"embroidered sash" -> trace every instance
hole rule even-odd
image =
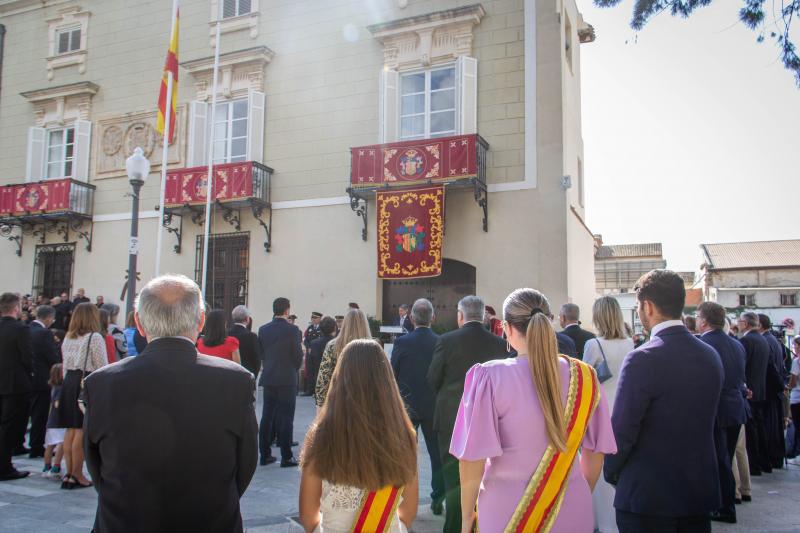
[[[567,488],[569,474],[582,441],[590,419],[599,401],[599,387],[595,373],[591,366],[576,359],[567,358],[570,366],[570,378],[565,415],[567,422],[567,437],[566,450],[562,453],[550,445],[533,475],[510,521],[505,529],[505,533],[528,533],[549,532],[558,514]]]
[[[368,493],[363,501],[355,522],[352,528],[352,533],[385,533],[389,528],[400,500],[403,489],[390,486],[386,486],[380,490]]]

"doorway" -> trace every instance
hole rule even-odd
[[[65,292],[71,295],[72,278],[75,249],[75,243],[67,244],[40,245],[36,247],[36,252],[34,260],[32,293],[34,297],[42,295],[50,299]]]
[[[249,264],[249,232],[240,232],[225,234],[216,234],[210,236],[208,259],[209,264],[206,287],[206,300],[212,309],[223,309],[228,317],[235,306],[247,304]],[[198,235],[197,240],[195,277],[197,283],[201,285],[202,277],[202,261],[204,242],[203,235]]]
[[[457,328],[457,305],[459,300],[465,296],[475,294],[476,288],[476,268],[468,263],[450,259],[443,259],[442,273],[439,277],[405,280],[384,280],[383,285],[383,303],[382,316],[384,325],[395,325],[398,321],[398,308],[403,302],[411,306],[416,299],[426,298],[433,304],[436,317],[434,324],[436,330],[452,330]]]

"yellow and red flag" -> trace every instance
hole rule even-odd
[[[158,100],[157,131],[169,139],[170,144],[174,139],[175,129],[175,116],[177,100],[178,74],[178,46],[179,24],[179,9],[176,12],[171,33],[170,42],[165,63]],[[170,99],[170,109],[169,134],[165,134],[165,119],[167,108],[168,77],[171,72],[172,76],[172,83]]]

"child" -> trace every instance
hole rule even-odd
[[[58,410],[63,380],[63,369],[61,364],[56,364],[51,367],[50,374],[49,384],[51,388],[51,404],[49,417],[47,423],[47,428],[45,440],[45,448],[44,465],[42,477],[47,477],[52,479],[61,480],[61,462],[63,454],[62,445],[64,439],[65,429],[59,427],[58,416]]]

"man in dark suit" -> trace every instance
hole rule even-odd
[[[233,325],[229,331],[229,335],[236,338],[239,342],[239,347],[241,362],[244,367],[252,373],[254,377],[257,377],[261,368],[261,359],[260,346],[257,335],[251,331],[252,325],[252,317],[248,308],[243,305],[239,305],[232,310],[232,319]]]
[[[149,342],[143,353],[91,373],[85,381],[84,441],[87,465],[98,493],[98,505],[94,528],[95,533],[202,531],[223,533],[243,531],[239,502],[254,474],[257,457],[257,427],[254,408],[255,381],[253,376],[240,365],[221,358],[198,354],[194,345],[205,320],[200,289],[194,282],[181,275],[166,275],[152,280],[140,291],[135,315],[137,327]]]
[[[758,331],[768,343],[770,351],[770,363],[767,368],[765,418],[764,424],[767,446],[766,450],[770,465],[774,469],[783,467],[785,454],[784,421],[789,414],[784,412],[785,389],[788,382],[788,374],[784,361],[784,347],[772,332],[772,324],[769,316],[759,313],[759,326]]]
[[[578,305],[571,303],[567,303],[562,306],[559,315],[559,320],[560,324],[563,329],[562,333],[572,339],[575,345],[578,359],[582,359],[586,341],[596,337],[594,334],[581,328],[579,318],[580,314],[580,310]]]
[[[697,309],[696,326],[701,335],[700,339],[714,348],[718,354],[723,367],[724,378],[715,427],[715,441],[720,483],[722,507],[711,515],[712,520],[732,523],[736,523],[736,511],[735,507],[736,487],[732,464],[740,431],[748,416],[747,411],[745,377],[745,352],[741,343],[725,334],[726,314],[725,308],[715,302],[702,302]]]
[[[286,321],[290,313],[290,301],[282,296],[273,301],[274,320],[260,327],[258,335],[263,361],[263,370],[259,383],[264,389],[264,400],[259,435],[260,464],[264,465],[277,461],[271,454],[270,443],[273,421],[277,426],[278,443],[281,450],[281,467],[293,467],[299,465],[292,452],[293,425],[298,383],[298,371],[302,363],[303,354],[301,345],[302,337],[300,329]]]
[[[320,327],[321,337],[317,338],[311,342],[306,358],[306,369],[307,373],[306,380],[312,391],[315,390],[318,375],[324,351],[328,343],[334,339],[337,327],[335,319],[329,316],[324,316],[320,322]]]
[[[32,347],[29,327],[18,320],[21,312],[19,295],[4,292],[0,297],[0,481],[19,479],[28,476],[29,472],[16,470],[11,461],[14,450],[24,438],[25,424],[28,412],[28,400],[32,385]]]
[[[411,420],[417,430],[421,427],[430,459],[432,475],[431,486],[431,508],[434,515],[442,515],[445,492],[440,453],[437,436],[433,428],[435,398],[427,379],[438,337],[430,328],[435,317],[432,303],[425,299],[419,299],[413,304],[410,315],[415,328],[412,332],[397,339],[392,350],[391,362],[397,382]]]
[[[720,490],[714,436],[714,426],[723,383],[723,369],[719,356],[713,348],[693,336],[680,320],[685,302],[684,281],[675,272],[658,269],[645,274],[636,284],[638,312],[644,328],[652,334],[650,340],[627,355],[621,368],[612,420],[618,451],[605,459],[605,479],[616,487],[615,502],[618,527],[621,533],[663,532],[710,533],[710,514],[720,508]]]
[[[56,312],[54,308],[48,305],[41,305],[36,310],[37,319],[30,323],[30,333],[32,345],[32,365],[33,373],[30,412],[31,427],[29,440],[30,448],[29,458],[43,457],[46,428],[50,405],[50,388],[48,384],[51,366],[61,362],[61,356],[50,327],[54,322]]]
[[[752,416],[746,424],[746,446],[751,475],[757,476],[765,472],[770,473],[772,469],[767,452],[766,434],[764,420],[767,403],[767,377],[770,354],[769,345],[762,335],[758,332],[759,322],[757,314],[752,312],[745,312],[740,315],[738,322],[740,333],[740,340],[746,351],[746,384],[750,392],[748,396]]]
[[[450,443],[460,402],[463,394],[464,381],[468,370],[475,364],[506,357],[506,342],[483,327],[484,310],[484,301],[477,296],[465,296],[458,304],[457,318],[459,329],[442,335],[437,342],[427,378],[432,390],[436,396],[433,428],[437,433],[445,487],[446,515],[443,533],[461,533],[461,519],[459,463],[449,452]]]
[[[410,313],[410,309],[408,304],[401,304],[398,309],[398,314],[399,316],[397,325],[403,328],[403,334],[408,333],[414,330],[414,326],[411,320]]]

